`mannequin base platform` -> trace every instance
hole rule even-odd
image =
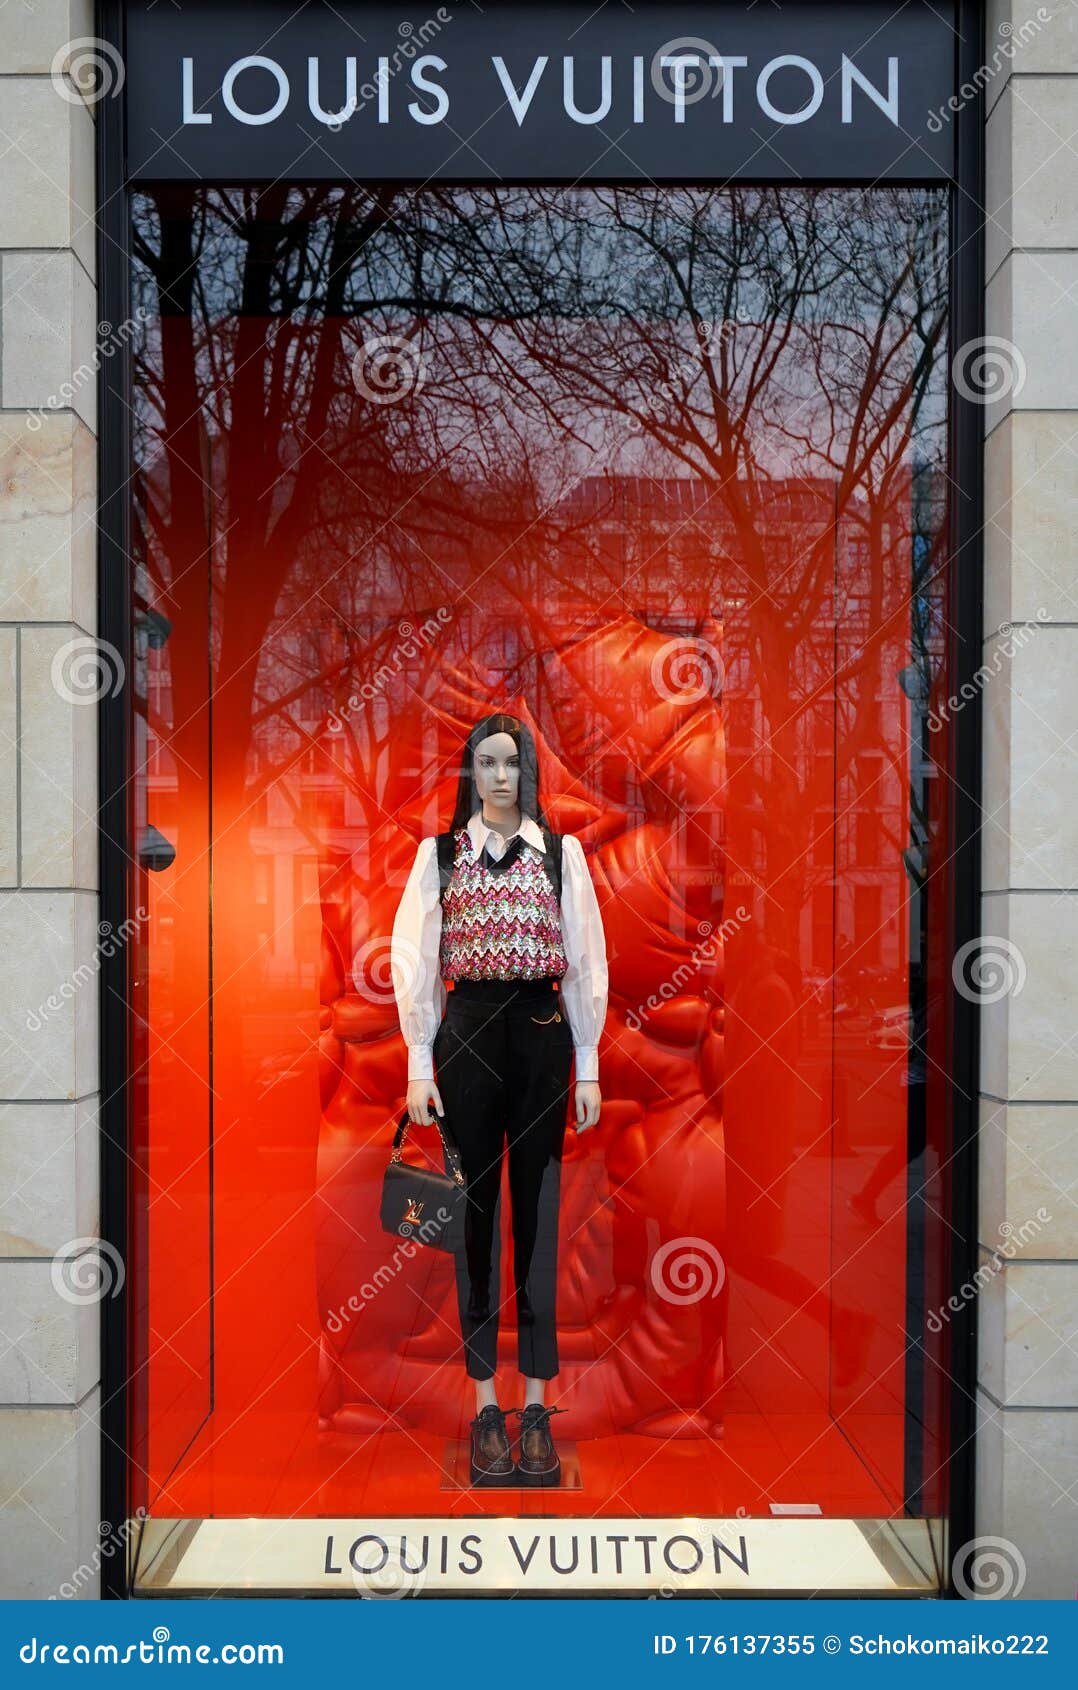
[[[523,1492],[541,1488],[579,1491],[583,1489],[580,1461],[576,1442],[559,1439],[556,1444],[561,1465],[561,1483],[555,1487],[537,1487],[534,1482],[522,1483],[515,1473],[501,1482],[488,1481],[480,1488],[484,1491],[495,1489]],[[472,1490],[478,1488],[472,1485],[470,1477],[470,1440],[447,1439],[445,1445],[440,1486],[441,1491]]]

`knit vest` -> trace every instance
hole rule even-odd
[[[474,853],[467,827],[457,832],[453,870],[443,895],[440,967],[444,979],[532,979],[547,976],[562,977],[567,967],[558,902],[543,862],[542,853],[523,839],[507,848],[516,852],[505,868],[491,867]]]

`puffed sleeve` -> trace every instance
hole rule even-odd
[[[439,955],[442,919],[435,837],[422,838],[394,918],[391,947],[391,972],[402,1034],[408,1049],[408,1081],[434,1078],[432,1047],[445,1008],[446,994],[441,974]]]
[[[563,837],[561,915],[568,969],[559,983],[574,1042],[576,1082],[598,1082],[598,1043],[606,1018],[608,995],[608,975],[605,937],[598,902],[582,845],[573,834]]]

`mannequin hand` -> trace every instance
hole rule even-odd
[[[430,1103],[433,1102],[434,1110],[440,1116],[445,1114],[439,1091],[433,1079],[421,1079],[408,1082],[407,1091],[407,1111],[409,1120],[414,1124],[425,1125],[432,1124],[433,1117],[430,1111]]]
[[[578,1134],[595,1125],[599,1118],[601,1103],[601,1095],[598,1083],[585,1082],[575,1084],[575,1095],[576,1130]]]

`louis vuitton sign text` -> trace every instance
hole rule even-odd
[[[929,131],[927,118],[949,95],[953,45],[947,6],[813,5],[792,5],[770,21],[753,7],[641,4],[614,17],[604,8],[569,3],[502,5],[481,12],[449,2],[407,20],[398,6],[208,6],[193,0],[180,16],[163,8],[134,7],[129,16],[128,70],[129,144],[134,176],[438,178],[472,180],[757,176],[806,180],[822,176],[940,178],[950,171],[949,138]]]

